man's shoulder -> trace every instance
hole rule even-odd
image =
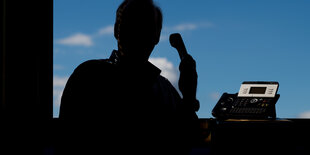
[[[88,80],[98,76],[102,74],[104,74],[106,75],[113,70],[113,63],[112,65],[109,61],[109,59],[91,59],[93,60],[88,60],[84,62],[83,62],[76,67],[70,77],[70,79],[79,79],[79,81],[84,80]]]
[[[170,83],[170,81],[165,77],[161,75],[159,75],[158,78],[159,81],[166,83]]]
[[[158,76],[158,82],[163,86],[161,87],[165,87],[165,89],[170,89],[168,90],[172,89],[176,89],[175,88],[171,82],[172,81],[170,81],[165,77],[161,75]]]
[[[80,64],[77,68],[91,67],[102,66],[108,66],[112,64],[114,64],[108,59],[90,59],[92,60],[88,60]]]
[[[85,71],[87,72],[95,70],[100,69],[108,68],[112,66],[112,62],[108,59],[91,59],[93,60],[88,60],[82,63],[76,67],[75,72],[80,72],[80,71],[84,72]]]

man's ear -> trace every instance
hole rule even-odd
[[[119,38],[119,24],[116,22],[114,25],[114,36],[116,39],[117,41]]]
[[[154,42],[155,40],[155,45],[157,45],[159,43],[160,39],[161,29],[157,29],[155,33],[155,38]]]

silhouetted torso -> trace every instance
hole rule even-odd
[[[115,154],[127,153],[129,152],[139,154],[163,154],[178,151],[184,152],[189,144],[189,137],[192,129],[191,124],[197,117],[195,113],[189,109],[182,108],[181,99],[178,93],[168,80],[160,75],[160,70],[149,62],[139,66],[126,62],[122,62],[117,56],[118,51],[113,51],[110,59],[94,60],[87,61],[78,66],[70,77],[64,90],[61,102],[60,119],[68,124],[67,127],[68,131],[64,131],[64,136],[67,136],[67,142],[79,146],[77,151],[93,151],[97,152],[116,151]]]

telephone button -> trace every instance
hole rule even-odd
[[[255,98],[251,100],[250,99],[250,103],[255,103],[259,101],[257,100],[259,99]]]
[[[226,100],[229,102],[233,102],[235,100],[231,97],[230,97]]]
[[[239,103],[238,102],[234,102],[233,105],[234,106],[238,106]]]

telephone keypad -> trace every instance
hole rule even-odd
[[[272,99],[264,98],[237,98],[232,104],[231,108],[229,110],[225,108],[225,110],[228,110],[228,113],[235,114],[262,114],[266,112],[266,107],[268,107]]]

